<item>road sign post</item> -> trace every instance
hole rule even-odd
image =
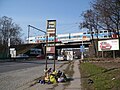
[[[85,51],[84,45],[82,43],[82,46],[80,46],[81,58],[82,61],[84,59],[84,55],[83,55]]]

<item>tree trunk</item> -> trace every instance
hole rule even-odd
[[[92,26],[90,26],[91,35],[92,39],[92,42],[95,54],[95,57],[97,57],[97,51],[96,46],[94,40],[92,29]]]

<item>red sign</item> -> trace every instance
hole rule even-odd
[[[47,47],[46,52],[47,53],[55,53],[55,47]]]

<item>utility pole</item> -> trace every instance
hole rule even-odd
[[[28,25],[28,42],[27,42],[29,45],[29,37],[30,29],[30,25]]]
[[[83,36],[82,39],[82,46],[81,50],[82,48],[81,53],[81,60],[85,59],[84,58],[84,57],[83,53],[84,55],[83,50],[84,49],[83,42]]]
[[[81,60],[85,59],[84,58],[84,48],[85,50],[83,43],[84,36],[82,34],[82,44],[80,48],[81,50]],[[83,34],[83,29],[82,32]]]

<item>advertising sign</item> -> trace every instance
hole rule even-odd
[[[56,20],[47,20],[47,29],[55,29],[56,27]]]
[[[46,52],[47,53],[55,53],[55,47],[47,47]]]
[[[104,40],[98,41],[98,51],[104,51],[115,50],[119,50],[119,40],[117,39],[112,39],[110,40]]]
[[[47,20],[47,33],[49,40],[47,41],[52,42],[56,39],[54,39],[56,35],[56,20]],[[52,38],[52,40],[49,39]]]

